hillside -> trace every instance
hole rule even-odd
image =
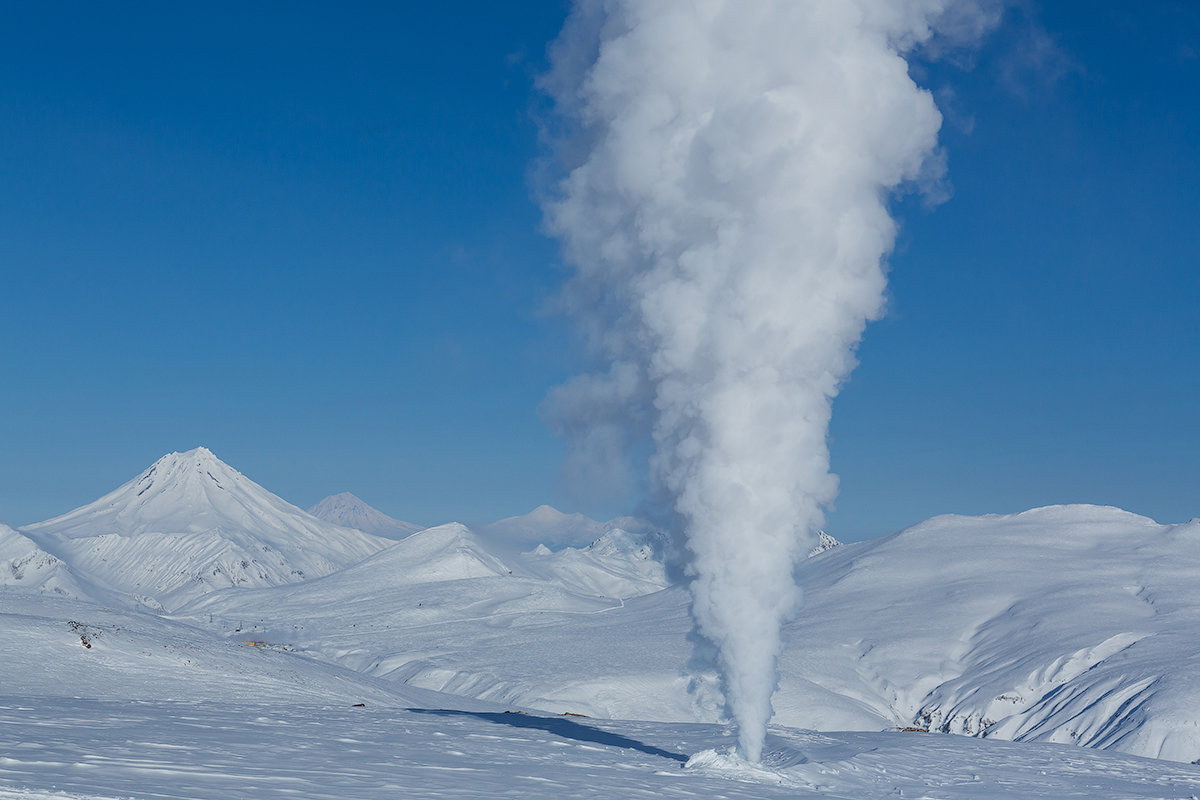
[[[1168,526],[1112,507],[1056,506],[1003,516],[935,518],[884,539],[841,546],[802,565],[799,576],[806,589],[806,611],[789,627],[782,690],[777,703],[783,719],[795,724],[805,716],[819,727],[836,729],[868,712],[882,722],[929,727],[933,730],[1027,741],[1063,742],[1183,761],[1200,759],[1200,674],[1190,667],[1200,656],[1200,589],[1194,580],[1200,569],[1200,521]]]
[[[826,730],[873,730],[910,726],[961,734],[1079,744],[1183,761],[1200,758],[1195,708],[1200,708],[1200,677],[1185,666],[1200,655],[1200,593],[1195,589],[1197,524],[1166,526],[1114,509],[1074,505],[985,518],[940,517],[885,539],[836,547],[813,557],[799,569],[807,606],[788,628],[775,720],[781,724]],[[277,592],[216,594],[193,609],[229,620],[263,608],[264,625],[286,620],[305,629],[299,641],[324,657],[425,687],[550,709],[569,708],[593,715],[625,718],[716,721],[721,710],[715,674],[693,659],[686,592],[672,589],[606,602],[563,575],[545,574],[536,582],[520,575],[467,576],[414,590],[393,587],[352,599],[358,585],[389,585],[363,576],[375,568],[369,560],[347,574],[358,576],[335,594],[295,587],[285,601]],[[342,623],[351,618],[363,640],[357,647]],[[412,585],[409,579],[391,578],[391,586]]]

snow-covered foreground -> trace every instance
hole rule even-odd
[[[839,546],[833,540],[798,569],[806,607],[788,627],[764,771],[729,762],[717,678],[693,652],[687,590],[670,582],[665,537],[633,519],[592,524],[599,538],[587,547],[519,552],[453,523],[389,539],[317,519],[268,492],[203,450],[170,455],[107,497],[48,522],[0,534],[0,797],[526,796],[869,797],[1200,797],[1200,689],[1200,549],[1200,521],[1168,526],[1114,508],[1060,505],[1006,516],[936,518],[883,539]],[[509,524],[567,537],[582,521],[544,507]],[[342,518],[378,518],[362,501],[345,495],[331,507]],[[935,733],[900,733],[908,725]]]
[[[840,546],[812,558],[798,570],[806,595],[804,611],[786,628],[775,722],[823,730],[873,730],[915,725],[947,733],[1076,744],[1186,762],[1200,760],[1200,673],[1190,667],[1200,658],[1199,522],[1167,527],[1117,509],[1073,505],[986,518],[943,517],[880,540]],[[210,593],[179,611],[199,626],[251,626],[265,638],[374,676],[466,696],[594,716],[672,721],[716,721],[721,713],[715,674],[692,665],[687,591],[678,587],[655,591],[653,579],[617,578],[589,561],[591,572],[536,576],[536,555],[485,570],[486,556],[467,530],[447,526],[427,530],[346,570],[302,584]],[[438,558],[417,555],[426,536]],[[425,581],[431,575],[456,580]]]
[[[685,767],[689,754],[728,746],[730,738],[721,727],[697,724],[637,723],[457,709],[98,701],[55,698],[0,697],[0,798],[105,798],[306,798],[311,800],[395,797],[428,798],[533,797],[576,798],[847,798],[979,798],[1190,798],[1200,793],[1200,768],[1052,744],[1034,745],[904,733],[816,734],[776,727],[768,737],[764,770],[725,765],[719,757]]]

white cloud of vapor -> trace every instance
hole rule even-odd
[[[552,50],[553,69],[543,83],[568,129],[555,143],[565,176],[544,204],[548,228],[560,239],[573,273],[564,298],[566,310],[579,320],[603,368],[558,388],[547,403],[555,426],[573,436],[575,457],[595,451],[607,465],[643,429],[652,438],[651,477],[670,496],[685,531],[696,629],[716,646],[728,711],[739,728],[739,754],[759,760],[775,687],[781,623],[799,607],[792,567],[808,552],[837,489],[826,444],[832,397],[855,364],[854,351],[867,322],[882,313],[886,257],[897,233],[886,204],[892,191],[937,177],[942,164],[936,144],[941,117],[930,95],[911,80],[904,54],[929,41],[939,20],[951,21],[956,34],[987,26],[986,9],[944,0],[600,0],[578,4]]]

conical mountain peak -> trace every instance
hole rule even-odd
[[[225,484],[237,483],[244,479],[241,473],[224,463],[205,447],[199,447],[185,452],[173,452],[162,457],[136,479],[137,496],[141,497],[150,492],[169,491],[171,487],[179,487],[181,481],[186,482],[191,478],[210,483],[219,489],[226,489]]]
[[[59,517],[22,529],[48,550],[111,587],[155,598],[165,607],[176,607],[199,594],[233,585],[263,586],[294,581],[325,574],[368,556],[387,545],[386,539],[320,521],[260,486],[202,448],[165,455],[132,480],[99,499]]]
[[[400,539],[424,528],[422,526],[395,519],[377,510],[351,492],[342,492],[325,498],[309,509],[309,513],[318,518],[331,523],[394,539]]]
[[[215,529],[231,531],[262,529],[266,532],[292,527],[288,523],[292,517],[303,516],[303,512],[260,486],[220,460],[207,448],[199,447],[192,450],[165,454],[134,479],[97,500],[59,517],[26,527],[31,531],[43,531],[67,538],[115,533],[125,536],[147,533],[181,533]]]

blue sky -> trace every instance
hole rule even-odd
[[[254,4],[7,7],[0,37],[0,520],[25,525],[88,502],[133,476],[163,453],[204,445],[251,478],[301,507],[347,489],[393,516],[424,523],[494,520],[546,502],[603,517],[633,510],[634,499],[590,503],[573,498],[556,477],[562,448],[536,416],[545,391],[582,367],[567,321],[542,313],[563,276],[530,190],[531,164],[538,155],[535,76],[567,10],[563,2],[459,4]],[[1017,6],[978,52],[913,68],[943,105],[951,197],[935,209],[915,198],[896,202],[903,229],[892,263],[889,315],[868,329],[858,368],[835,405],[831,453],[843,487],[828,530],[846,540],[878,536],[938,513],[1010,512],[1061,501],[1113,504],[1169,522],[1200,516],[1200,427],[1197,423],[1200,277],[1200,11],[1193,3],[1061,3]]]

